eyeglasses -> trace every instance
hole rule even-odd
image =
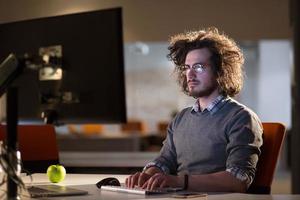
[[[204,65],[200,63],[195,63],[197,64],[191,65],[193,66],[185,65],[180,66],[180,70],[184,71],[185,73],[185,71],[193,69],[195,72],[199,73],[203,73],[205,71],[205,67]]]

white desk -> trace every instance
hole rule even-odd
[[[177,200],[174,198],[170,197],[170,195],[161,195],[149,196],[148,195],[146,199],[143,195],[138,195],[123,193],[114,192],[106,191],[102,191],[95,186],[95,183],[104,178],[109,177],[114,177],[118,178],[122,182],[124,182],[127,175],[120,175],[98,174],[67,174],[66,179],[58,185],[65,185],[80,189],[85,190],[89,192],[89,194],[84,196],[55,197],[47,198],[50,200],[58,200],[56,199],[65,200],[71,199],[78,200],[97,200],[119,200],[138,199],[142,199],[153,200],[151,199],[160,200]],[[227,194],[209,194],[206,199],[211,200],[272,200],[300,200],[300,195],[255,195],[235,193],[229,193]],[[45,174],[33,174],[33,185],[40,184],[50,184]],[[30,179],[26,176],[23,181],[27,184],[30,184]],[[200,197],[198,198],[192,198],[195,200],[202,200],[206,198]],[[21,197],[21,199],[29,199],[31,198]]]

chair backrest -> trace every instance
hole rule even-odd
[[[104,126],[100,124],[88,124],[76,125],[71,124],[67,125],[69,132],[69,133],[74,134],[80,136],[89,136],[102,134],[104,131]]]
[[[159,121],[157,124],[157,129],[159,134],[165,136],[167,135],[167,130],[169,123],[169,121]]]
[[[277,162],[281,148],[283,142],[286,129],[284,125],[280,123],[263,123],[263,144],[261,148],[261,154],[258,161],[257,165],[257,169],[255,177],[251,185],[248,190],[248,193],[265,194],[270,194],[271,190],[271,186]]]
[[[134,133],[145,134],[147,132],[147,128],[145,122],[138,120],[128,120],[127,123],[121,125],[121,131],[125,133],[130,133],[128,134]]]
[[[81,124],[81,129],[83,134],[90,135],[95,135],[102,134],[104,131],[104,126],[100,124],[83,124],[82,126]]]
[[[57,144],[55,131],[54,126],[50,125],[18,125],[18,139],[19,149],[21,153],[21,157],[23,164],[23,169],[32,173],[39,172],[46,172],[48,166],[52,164],[59,164],[59,157]],[[0,124],[0,140],[6,140],[6,126]]]

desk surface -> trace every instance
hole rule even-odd
[[[132,194],[122,193],[106,191],[102,191],[95,186],[95,183],[104,178],[110,177],[114,177],[118,178],[122,182],[124,182],[127,175],[122,175],[100,174],[67,174],[66,179],[58,185],[64,185],[88,191],[90,194],[83,196],[55,197],[49,198],[54,200],[61,199],[67,200],[69,199],[80,200],[84,199],[88,200],[90,199],[105,200],[116,200],[139,199],[145,199],[150,200],[154,199],[159,200],[176,200],[169,195],[161,195],[149,196],[148,195],[146,199],[145,196]],[[236,193],[227,193],[225,194],[208,194],[207,198],[200,197],[198,198],[192,198],[195,200],[201,200],[205,199],[212,200],[224,200],[228,199],[233,200],[286,200],[300,200],[300,195],[256,195]],[[45,184],[50,184],[46,175],[47,174],[33,174],[33,180],[32,185]],[[23,179],[26,184],[30,184],[30,177],[24,177]],[[22,196],[21,199],[27,200],[31,198],[29,198]]]

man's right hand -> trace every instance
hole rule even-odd
[[[154,166],[153,166],[142,172],[138,172],[132,175],[127,178],[126,177],[125,183],[126,187],[133,188],[136,184],[138,187],[142,187],[147,180],[151,178],[154,174],[158,173],[162,173],[160,169]]]
[[[126,187],[133,188],[134,188],[135,185],[139,186],[137,187],[142,187],[145,182],[150,178],[153,176],[145,172],[138,172],[134,174],[129,176],[130,177],[126,178],[125,183]]]

